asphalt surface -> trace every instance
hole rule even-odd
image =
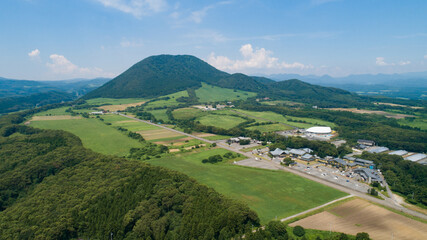
[[[271,166],[271,169],[276,169],[281,170],[292,173],[305,178],[328,186],[349,194],[355,196],[359,197],[378,204],[418,217],[427,220],[427,215],[405,208],[398,204],[393,200],[389,198],[383,200],[376,198],[370,196],[366,194],[338,184],[312,175],[307,173],[296,170],[289,167],[285,167],[271,161],[266,160],[253,155],[251,152],[243,152],[230,147],[227,144],[217,143],[217,146],[233,152],[235,152],[245,156],[255,161],[261,162],[270,166]],[[191,134],[185,133],[181,131],[157,124],[153,123],[149,121],[143,120],[130,116],[124,114],[118,113],[120,115],[131,119],[149,124],[181,134],[212,144],[217,142],[215,141],[208,140]]]

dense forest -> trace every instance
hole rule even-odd
[[[406,161],[400,156],[385,154],[375,154],[364,152],[360,157],[364,159],[372,160],[381,170],[387,181],[387,182],[392,190],[401,194],[405,197],[408,202],[415,204],[420,203],[427,207],[427,166],[416,163],[410,161]]]
[[[12,97],[0,98],[0,114],[18,111],[22,110],[50,104],[63,102],[68,101],[72,101],[76,97],[68,93],[56,91],[48,91],[50,92],[36,93],[28,96]]]
[[[0,239],[30,238],[47,239],[60,239],[83,238],[106,239],[113,235],[115,239],[206,239],[219,238],[226,239],[241,235],[253,226],[259,226],[258,216],[244,204],[228,199],[209,188],[201,185],[183,174],[146,164],[140,161],[130,160],[98,154],[84,148],[78,138],[68,133],[60,131],[34,129],[23,125],[15,125],[23,120],[22,115],[14,114],[0,118],[0,186],[1,200],[0,223]]]

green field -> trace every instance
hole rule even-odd
[[[81,139],[84,146],[96,152],[111,155],[124,156],[129,153],[130,148],[137,147],[141,147],[141,145],[138,141],[127,136],[117,130],[97,119],[91,118],[89,119],[81,119],[59,120],[37,121],[31,122],[30,126],[45,129],[51,129],[64,130],[72,133],[76,135]]]
[[[148,103],[146,107],[148,108],[152,108],[165,107],[174,106],[179,104],[180,103],[176,101],[177,98],[182,97],[188,97],[188,95],[187,91],[182,91],[175,93],[160,97],[158,98],[169,97],[169,99],[167,100],[160,100]]]
[[[267,124],[269,125],[252,126],[247,128],[247,129],[252,130],[258,130],[261,132],[272,132],[279,131],[290,130],[294,128],[281,124]]]
[[[86,100],[86,102],[92,105],[100,105],[111,104],[111,105],[126,104],[135,103],[144,101],[147,99],[139,98],[121,98],[117,99],[113,98],[93,98],[95,99],[90,99]]]
[[[212,155],[219,154],[223,155],[228,150],[220,149],[212,149],[193,154],[189,153],[151,160],[150,163],[182,172],[194,178],[201,183],[213,188],[226,196],[246,202],[251,208],[257,212],[262,222],[264,223],[275,218],[280,219],[320,205],[346,195],[345,193],[336,190],[320,184],[286,172],[265,170],[238,166],[224,163],[214,164],[204,164],[200,161]]]
[[[417,118],[413,120],[403,119],[399,119],[398,122],[401,125],[406,125],[412,127],[420,128],[422,130],[427,130],[427,119],[425,118]]]
[[[203,116],[197,119],[201,124],[209,126],[213,126],[221,128],[228,129],[232,128],[245,121],[245,119],[238,117],[228,115],[216,114],[208,114],[210,115]]]
[[[210,141],[222,140],[231,138],[232,136],[216,135],[214,136],[203,137],[205,138],[203,139],[212,140]]]
[[[253,97],[257,95],[256,93],[230,89],[218,87],[206,84],[207,83],[202,83],[202,87],[196,90],[195,89],[196,95],[199,98],[199,102],[205,103],[208,102],[227,101],[238,100],[245,100],[250,97]]]
[[[199,117],[207,114],[207,112],[205,112],[199,109],[193,108],[181,108],[173,111],[173,114],[174,118],[179,119],[190,119],[195,117]]]
[[[310,118],[305,118],[289,116],[284,117],[284,116],[277,113],[271,112],[259,112],[243,110],[239,109],[234,110],[251,116],[252,116],[270,120],[270,121],[283,123],[300,128],[308,128],[314,126],[326,126],[335,127],[335,123],[329,122],[322,120]],[[288,121],[290,120],[288,119],[309,122],[307,123],[303,123]]]
[[[166,113],[167,109],[158,109],[160,110],[155,110],[147,111],[152,114],[153,114],[156,119],[159,120],[164,121],[162,122],[166,121],[170,120],[169,119]]]
[[[63,107],[52,109],[45,111],[34,114],[34,116],[50,116],[67,115],[71,115],[71,113],[67,112],[64,111],[69,108],[71,107],[67,106],[65,107]]]
[[[153,125],[138,121],[134,120],[118,115],[116,115],[108,114],[101,117],[108,123],[111,123],[111,126],[117,127],[121,127],[125,128],[130,131],[136,132],[149,130],[160,129],[159,127]]]

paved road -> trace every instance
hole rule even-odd
[[[230,110],[238,114],[242,115],[256,119],[262,120],[264,121],[268,121],[276,123],[290,127],[294,129],[298,129],[299,128],[285,123],[273,121],[273,120],[268,119],[254,116],[244,113],[234,110]]]
[[[285,167],[274,163],[270,161],[259,158],[258,161],[262,161],[266,164],[270,164],[278,169],[289,172],[308,179],[328,186],[358,197],[365,199],[369,201],[383,205],[400,211],[427,220],[427,215],[405,208],[401,206],[397,206],[393,200],[389,199],[383,200],[376,198],[370,196],[365,193],[363,193],[356,191],[326,180],[318,178],[303,172],[298,171],[289,167]],[[124,114],[118,113],[120,115],[131,119],[149,124],[181,134],[203,141],[211,144],[215,142],[190,134],[157,124],[153,123],[149,121],[143,120],[130,116]],[[252,159],[256,158],[249,152],[247,153],[232,148],[227,145],[223,144],[217,144],[217,146],[240,154]]]
[[[349,198],[354,197],[354,196],[350,194],[344,197],[337,199],[334,200],[327,203],[305,211],[299,213],[279,220],[283,222],[294,218],[305,214],[313,211],[324,207],[339,201]]]

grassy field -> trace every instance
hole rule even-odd
[[[67,115],[72,115],[68,112],[65,112],[66,109],[71,108],[68,106],[64,107],[63,107],[52,109],[45,111],[34,114],[34,116],[50,116]]]
[[[217,154],[223,155],[228,150],[220,149],[213,149],[211,150],[203,150],[197,153],[178,154],[173,156],[152,160],[149,161],[154,165],[162,166],[182,172],[194,178],[201,183],[213,188],[226,196],[246,202],[251,208],[257,212],[263,223],[276,218],[280,219],[314,207],[325,203],[337,198],[345,196],[346,194],[331,188],[289,173],[280,171],[272,171],[238,166],[224,163],[216,164],[204,164],[200,161],[210,156]]]
[[[216,114],[208,114],[210,115],[203,116],[197,119],[201,124],[209,126],[213,126],[222,128],[227,129],[229,129],[236,126],[241,123],[245,121],[246,120],[238,117],[228,115]]]
[[[193,108],[181,108],[173,111],[173,114],[174,118],[179,119],[190,119],[195,117],[199,117],[207,114],[207,112],[205,112],[199,109]]]
[[[205,103],[208,102],[225,101],[240,100],[245,100],[250,97],[253,97],[257,95],[256,93],[230,89],[218,87],[206,84],[207,83],[202,83],[202,87],[196,90],[196,95],[199,99],[199,102]]]
[[[413,120],[403,119],[399,119],[398,122],[401,125],[407,125],[407,126],[420,128],[422,130],[427,130],[427,119],[425,118],[417,118]]]
[[[326,126],[335,127],[335,124],[333,123],[322,120],[310,118],[304,118],[288,116],[285,117],[279,114],[272,112],[259,112],[243,110],[239,109],[235,109],[236,111],[256,117],[267,119],[274,122],[278,122],[301,128],[308,128],[314,126]],[[290,120],[288,119],[309,122],[307,123],[301,123],[297,122],[289,121]]]
[[[290,130],[294,128],[281,124],[267,124],[269,125],[252,126],[247,128],[247,129],[252,130],[258,130],[261,132],[272,132],[279,131]]]
[[[104,118],[105,122],[111,123],[112,126],[117,127],[121,127],[125,128],[130,131],[136,132],[143,131],[160,129],[159,127],[131,119],[117,115],[105,115],[101,117]]]
[[[64,130],[72,133],[76,135],[81,139],[84,146],[97,152],[110,155],[124,156],[129,153],[130,148],[135,147],[139,147],[142,145],[136,140],[128,137],[119,131],[109,126],[97,119],[92,118],[90,119],[80,119],[60,120],[38,121],[31,122],[30,126],[45,129],[51,129]]]
[[[135,103],[144,101],[147,99],[139,98],[121,98],[117,99],[113,98],[96,98],[92,99],[86,100],[87,103],[94,105],[100,105],[111,104],[111,105],[126,104]]]
[[[188,95],[187,91],[181,91],[176,93],[160,97],[159,98],[165,97],[169,97],[171,99],[165,100],[160,100],[152,102],[147,104],[146,108],[152,108],[163,107],[168,106],[166,107],[173,106],[180,104],[176,101],[177,98],[182,97],[188,97]]]
[[[167,110],[165,109],[158,109],[160,110],[155,110],[147,111],[150,113],[154,115],[154,116],[157,120],[168,121],[169,119],[166,113]]]

